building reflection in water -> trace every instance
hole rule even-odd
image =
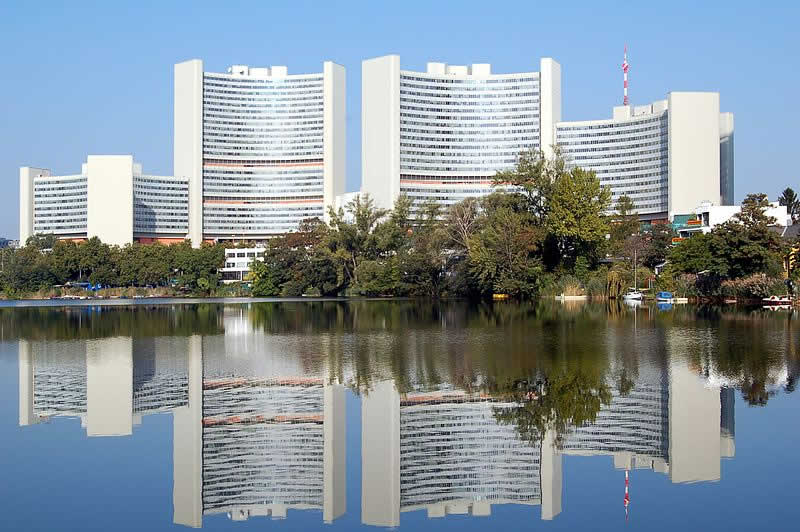
[[[325,523],[333,521],[345,512],[345,382],[353,382],[346,369],[330,367],[324,358],[310,359],[285,336],[265,334],[250,327],[244,314],[225,311],[225,335],[141,338],[122,337],[56,342],[19,340],[19,423],[28,426],[56,416],[78,417],[88,436],[122,436],[132,434],[144,415],[165,411],[173,414],[173,522],[190,527],[202,527],[204,515],[223,514],[236,521],[256,516],[286,518],[288,510],[319,510]],[[639,372],[625,395],[613,389],[610,403],[602,406],[593,423],[571,429],[560,442],[550,430],[535,444],[523,440],[513,425],[498,422],[495,409],[514,405],[483,393],[469,393],[448,385],[422,386],[401,394],[393,378],[375,382],[362,395],[361,521],[369,526],[398,527],[401,513],[422,510],[432,519],[454,514],[490,515],[495,504],[539,505],[541,519],[554,519],[562,510],[562,464],[564,455],[608,456],[618,470],[649,469],[666,475],[676,483],[720,480],[720,459],[735,455],[734,392],[700,376],[690,365],[676,358],[662,369]]]

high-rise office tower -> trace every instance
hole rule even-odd
[[[428,63],[425,73],[400,69],[400,56],[391,55],[367,60],[362,63],[362,191],[369,194],[380,208],[391,208],[402,192],[417,203],[432,200],[446,206],[469,197],[479,197],[491,192],[493,179],[498,171],[513,167],[521,151],[535,148],[549,150],[553,143],[554,124],[561,120],[561,85],[560,64],[549,58],[542,59],[539,72],[493,74],[489,64],[458,66],[441,63]]]
[[[718,205],[733,203],[733,113],[720,113],[720,95],[715,92],[670,92],[666,99],[640,106],[625,105],[614,107],[612,119],[563,122],[556,123],[555,139],[569,163],[595,172],[602,185],[612,190],[612,208],[623,194],[632,199],[637,212],[644,219],[672,219],[675,214],[688,214],[705,201]]]
[[[260,239],[294,230],[303,219],[325,216],[326,206],[334,204],[336,195],[344,193],[345,173],[345,69],[330,61],[324,63],[322,73],[289,74],[285,65],[262,68],[234,65],[225,73],[204,72],[203,61],[195,59],[175,65],[174,104],[174,174],[189,179],[189,237],[195,247],[204,240],[243,239]]]

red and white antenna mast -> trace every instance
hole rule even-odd
[[[629,471],[630,470],[626,469],[625,474],[625,492],[624,497],[625,519],[627,523],[629,516],[629,506],[630,502],[629,489]]]
[[[627,45],[625,45],[624,52],[624,59],[622,64],[623,78],[623,95],[624,93],[623,103],[624,107],[629,105],[628,90],[628,76],[629,64],[627,60]]]

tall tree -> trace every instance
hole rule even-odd
[[[617,256],[621,254],[624,249],[625,243],[631,236],[639,232],[639,221],[633,200],[628,196],[624,194],[618,198],[615,208],[615,212],[611,219],[610,236],[610,251],[612,255]]]
[[[547,229],[556,239],[561,256],[571,266],[577,256],[583,255],[592,260],[596,259],[598,250],[605,240],[605,236],[609,231],[608,219],[605,213],[609,208],[611,195],[610,188],[602,187],[594,172],[575,167],[558,176],[554,185],[547,222]]]
[[[782,193],[779,199],[779,204],[787,207],[787,211],[792,219],[792,223],[797,223],[800,218],[800,200],[791,187],[787,187]]]

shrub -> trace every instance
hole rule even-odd
[[[775,295],[786,295],[786,291],[785,286],[782,280],[774,277],[770,277],[764,274],[754,274],[739,279],[727,280],[722,282],[720,288],[721,295],[728,297],[732,297],[758,299]]]

